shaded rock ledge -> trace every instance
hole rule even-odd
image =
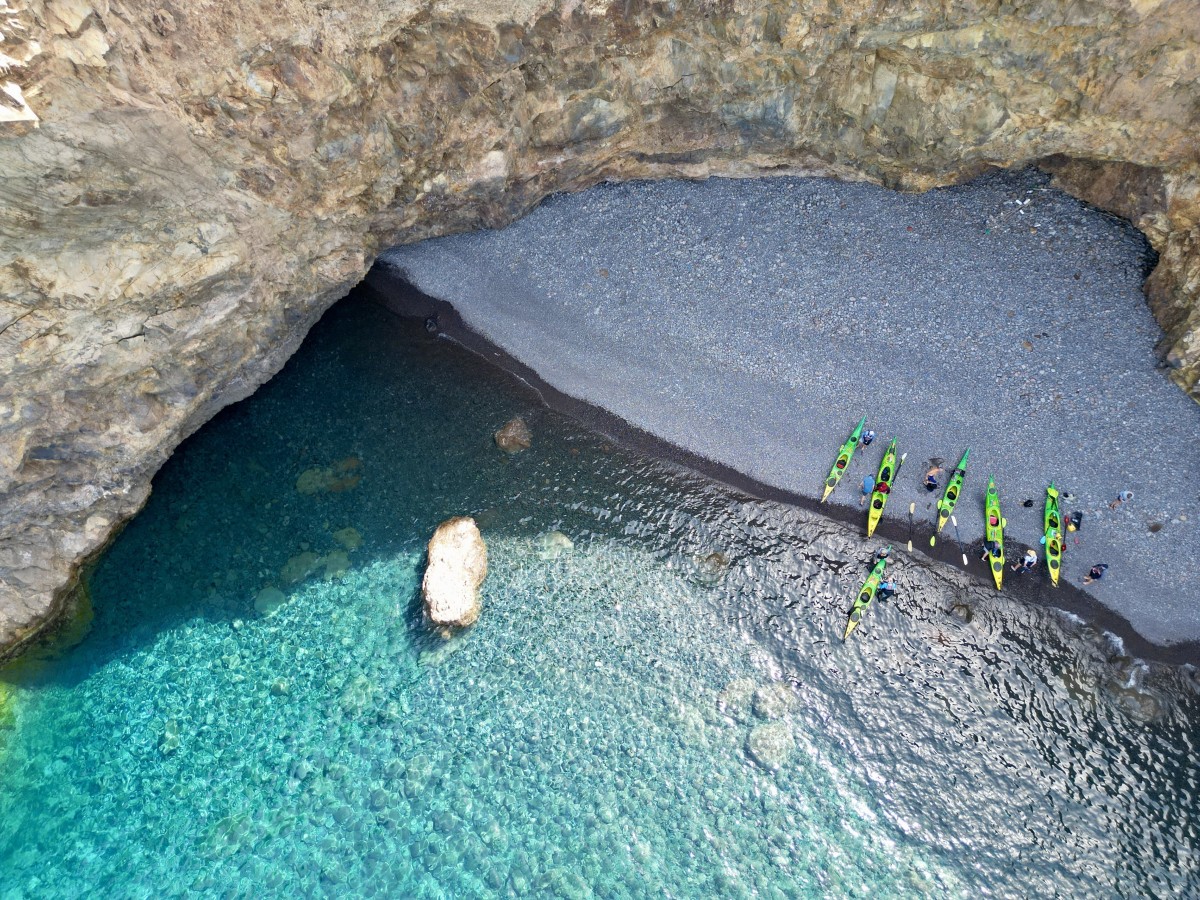
[[[1148,235],[1161,257],[1146,290],[1164,331],[1163,357],[1183,389],[1200,395],[1200,167],[1197,160],[1200,24],[1192,0],[1080,5],[1059,0],[947,10],[944,5],[765,1],[693,5],[460,1],[317,7],[295,0],[197,11],[137,2],[15,0],[0,15],[6,58],[0,86],[0,481],[0,646],[11,652],[54,619],[78,570],[147,499],[150,479],[175,446],[222,407],[246,396],[277,371],[323,311],[362,277],[379,247],[507,223],[554,190],[574,190],[608,179],[797,173],[869,180],[912,191],[959,181],[987,167],[1041,163],[1076,195],[1129,218]]]

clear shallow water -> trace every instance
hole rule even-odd
[[[9,672],[11,724],[0,718],[0,897],[209,895],[946,897],[1193,896],[1200,892],[1196,751],[1200,704],[1193,672],[1138,664],[1099,634],[1050,611],[1016,605],[953,573],[899,556],[900,598],[874,607],[849,645],[839,641],[848,605],[873,548],[842,527],[800,511],[748,499],[667,465],[625,454],[548,411],[495,371],[366,304],[336,307],[280,377],[191,439],[156,479],[153,499],[100,564],[92,581],[95,622],[85,642],[62,657]],[[463,511],[475,515],[490,546],[484,615],[474,630],[447,644],[422,629],[417,598],[423,544],[439,520]],[[518,412],[533,425],[534,449],[508,458],[494,448],[490,432]],[[754,760],[749,751],[772,736],[791,749],[776,770]],[[543,536],[556,529],[575,543],[563,553]]]

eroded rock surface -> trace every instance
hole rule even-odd
[[[911,190],[960,180],[987,166],[1044,162],[1070,191],[1133,219],[1162,255],[1147,290],[1167,335],[1162,350],[1181,386],[1200,395],[1200,167],[1197,162],[1200,24],[1194,0],[943,4],[752,0],[717,5],[467,0],[312,5],[298,0],[199,7],[120,0],[0,1],[0,380],[0,646],[13,648],[53,620],[78,569],[146,499],[150,478],[177,444],[223,406],[247,395],[277,371],[324,309],[360,279],[381,246],[511,221],[551,191],[576,189],[607,179],[801,172],[864,178]]]

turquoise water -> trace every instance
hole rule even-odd
[[[151,501],[99,564],[92,580],[95,623],[82,645],[50,661],[9,673],[12,718],[0,726],[0,897],[158,896],[763,897],[1196,896],[1200,891],[1196,753],[1200,695],[1194,671],[1139,664],[1103,635],[1051,611],[1018,605],[922,561],[898,558],[899,598],[873,607],[851,643],[840,643],[847,607],[873,548],[843,527],[795,509],[749,499],[689,473],[621,450],[540,406],[536,396],[457,349],[369,304],[349,301],[332,310],[281,375],[191,439],[159,474]],[[481,623],[448,643],[423,628],[417,599],[424,541],[444,517],[474,514],[490,547]],[[495,450],[490,434],[515,413],[527,417],[535,436],[533,449],[510,458]]]

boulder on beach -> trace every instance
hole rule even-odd
[[[425,610],[431,621],[437,625],[468,626],[478,619],[480,611],[479,588],[487,574],[487,549],[475,521],[469,517],[454,517],[440,524],[428,544],[428,562],[422,584],[422,594]]]
[[[532,434],[526,422],[521,417],[515,417],[494,433],[494,441],[500,449],[509,454],[514,454],[530,448],[532,441]]]

